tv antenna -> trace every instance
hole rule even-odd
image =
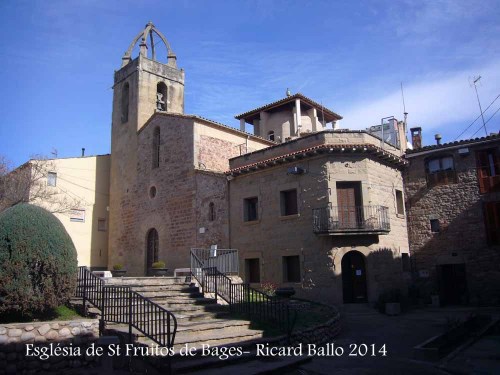
[[[404,131],[406,135],[407,122],[407,118],[408,112],[406,110],[405,105],[405,101],[403,88],[403,84],[401,81],[401,91],[402,97],[404,120]]]
[[[471,86],[473,85],[475,89],[477,99],[480,110],[482,120],[485,133],[486,137],[488,135],[485,122],[483,113],[479,97],[477,89],[477,84],[480,80],[481,78],[480,74],[478,77],[474,76],[471,80],[472,80]]]

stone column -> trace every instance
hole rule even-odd
[[[240,119],[240,130],[244,132],[245,132],[245,127],[246,129],[245,123],[245,119],[241,118],[243,119]]]
[[[299,136],[299,132],[301,131],[301,116],[300,99],[297,99],[295,100],[296,118],[294,133],[296,133],[293,135]]]

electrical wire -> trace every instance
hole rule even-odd
[[[500,111],[500,106],[487,121],[486,120],[484,125],[485,125],[494,117],[496,113]],[[481,128],[485,127],[482,125],[481,126],[471,137],[471,138],[478,133],[481,129]]]
[[[500,96],[500,93],[486,108],[483,112],[483,113],[478,116],[465,130],[457,136],[454,140],[455,141],[461,137],[478,119],[482,117],[482,116],[491,106]],[[475,134],[478,132],[474,133]],[[483,125],[482,126],[483,128]]]

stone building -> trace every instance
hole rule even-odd
[[[365,131],[320,130],[281,144],[232,158],[230,162],[229,198],[231,247],[239,249],[241,276],[249,283],[271,282],[284,286],[293,286],[299,295],[330,303],[375,302],[381,292],[403,287],[402,258],[408,259],[408,242],[404,206],[402,169],[406,163],[400,156],[401,152]],[[282,111],[290,110],[283,106]]]
[[[413,128],[412,133],[414,149],[408,151],[406,158],[409,163],[405,176],[406,207],[408,215],[410,248],[412,263],[420,290],[425,294],[439,294],[441,304],[482,303],[500,303],[500,185],[500,135],[494,134],[486,137],[441,144],[438,136],[436,145],[422,147],[421,128]]]
[[[184,114],[184,71],[177,68],[176,58],[164,36],[150,23],[133,41],[124,57],[122,68],[115,72],[113,103],[110,194],[109,268],[118,263],[124,264],[128,275],[146,275],[152,263],[159,260],[164,261],[170,270],[189,266],[189,248],[194,247],[207,247],[215,243],[222,247],[229,246],[226,177],[223,173],[229,169],[229,158],[266,147],[276,143],[197,116]],[[156,36],[160,38],[167,48],[168,60],[166,64],[157,61],[153,43],[146,44]],[[130,53],[138,42],[140,50],[139,56],[133,60]]]

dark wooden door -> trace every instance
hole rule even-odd
[[[466,277],[465,264],[447,264],[443,265],[438,265],[437,269],[439,288],[440,301],[442,305],[454,305],[465,304],[467,301],[467,288]]]
[[[367,294],[366,273],[364,257],[359,251],[349,251],[342,259],[342,272],[343,294],[343,299],[344,303],[362,303],[367,302]]]
[[[337,196],[338,214],[339,228],[354,229],[358,227],[361,222],[360,191],[360,183],[349,182],[347,183],[337,183]]]
[[[159,245],[158,232],[153,228],[149,230],[147,237],[147,249],[146,270],[146,274],[150,275],[149,274],[153,263],[158,261]]]

